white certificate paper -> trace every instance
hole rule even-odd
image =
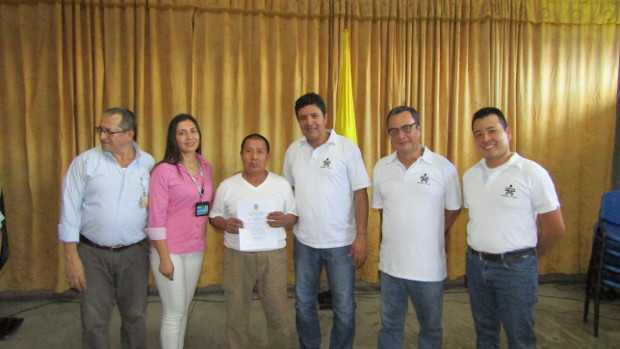
[[[254,200],[252,201],[243,201],[238,203],[237,210],[237,217],[243,222],[244,228],[239,229],[239,247],[241,251],[255,251],[279,249],[283,236],[283,228],[272,228],[267,223],[267,215],[271,212],[278,210],[274,202],[269,200]]]

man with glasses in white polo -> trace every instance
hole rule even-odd
[[[99,135],[101,146],[83,152],[72,161],[64,180],[60,221],[58,228],[59,239],[64,248],[66,276],[71,288],[81,292],[82,348],[100,348],[119,347],[109,343],[108,332],[110,317],[114,304],[118,305],[122,321],[121,332],[121,348],[146,348],[146,314],[149,263],[148,256],[148,244],[145,233],[149,173],[154,164],[153,156],[139,149],[135,142],[136,122],[134,114],[126,108],[109,108],[104,111],[99,124],[95,129]]]
[[[379,160],[374,169],[373,178],[373,208],[379,209],[382,224],[381,229],[380,265],[381,277],[381,327],[378,343],[379,348],[403,348],[403,334],[409,298],[414,307],[420,327],[418,338],[418,348],[440,348],[442,344],[442,321],[443,283],[447,274],[445,248],[445,235],[458,216],[461,208],[461,196],[458,173],[452,163],[421,144],[420,114],[413,108],[408,106],[398,106],[387,114],[387,132],[395,152]]]

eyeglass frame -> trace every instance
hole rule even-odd
[[[416,128],[418,125],[417,121],[412,123],[403,125],[397,128],[389,128],[388,127],[387,132],[390,137],[394,137],[398,136],[401,132],[405,134],[410,134],[413,130],[415,126]]]
[[[94,129],[96,133],[101,134],[105,134],[109,136],[112,136],[116,134],[124,133],[130,131],[122,129],[118,131],[113,131],[107,128],[105,128],[100,126],[96,126]]]

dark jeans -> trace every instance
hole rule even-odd
[[[537,302],[538,275],[537,270],[537,256],[532,254],[497,262],[484,260],[467,250],[467,278],[471,307],[476,329],[477,341],[477,348],[481,349],[494,348],[499,348],[500,336],[500,324],[504,327],[508,340],[509,349],[524,348],[536,348],[536,341],[534,330],[534,307]]]
[[[78,247],[79,254],[83,264],[85,272],[87,290],[81,294],[82,343],[83,348],[104,349],[119,346],[109,344],[109,321],[113,306],[117,303],[122,320],[121,331],[121,348],[126,349],[139,349],[146,348],[146,313],[148,286],[149,261],[148,257],[149,249],[147,240],[117,252],[97,248],[81,243]]]
[[[332,303],[334,315],[330,341],[330,349],[347,349],[353,347],[355,328],[355,306],[354,295],[355,269],[352,258],[349,254],[350,246],[331,248],[318,249],[302,244],[296,238],[294,253],[295,259],[296,289],[296,322],[300,345],[300,349],[319,349],[321,342],[321,337],[317,307],[317,297],[320,281],[320,271],[323,263],[326,267],[329,285],[332,295]]]
[[[383,349],[403,349],[403,335],[408,307],[408,299],[410,299],[414,307],[420,328],[418,339],[418,349],[442,348],[442,316],[443,294],[443,281],[432,282],[409,280],[395,277],[381,272],[381,320],[382,326],[379,333],[378,348]]]

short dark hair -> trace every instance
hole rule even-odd
[[[303,95],[296,100],[295,105],[295,114],[297,115],[299,110],[309,105],[314,105],[318,107],[322,112],[324,116],[326,113],[326,105],[323,99],[319,94],[312,92]]]
[[[130,110],[126,108],[122,107],[111,107],[107,108],[103,111],[103,115],[110,116],[117,115],[115,114],[121,115],[121,121],[119,125],[120,128],[125,131],[133,131],[134,135],[134,140],[138,139],[137,138],[137,124],[135,114]]]
[[[388,112],[386,119],[386,125],[389,124],[389,121],[392,116],[395,115],[399,114],[403,112],[409,112],[413,118],[416,123],[416,125],[420,128],[421,124],[418,111],[414,108],[409,106],[402,105],[400,106],[395,107]]]
[[[199,136],[199,140],[198,147],[195,153],[201,154],[201,149],[202,137],[199,125],[196,119],[192,115],[188,114],[179,114],[174,116],[169,123],[167,134],[166,148],[164,157],[162,161],[163,162],[175,165],[182,161],[182,156],[177,144],[176,139],[176,134],[177,128],[179,123],[189,120],[194,124],[198,132]]]
[[[258,133],[253,133],[246,136],[241,143],[240,152],[243,153],[243,150],[245,145],[247,141],[253,139],[257,140],[261,140],[265,143],[267,151],[267,153],[270,153],[270,146],[269,142],[266,137]]]
[[[471,127],[473,131],[474,122],[479,119],[487,117],[491,115],[496,115],[504,130],[509,126],[508,125],[507,121],[503,113],[499,108],[493,107],[485,107],[480,109],[473,114],[473,118],[471,123]]]

